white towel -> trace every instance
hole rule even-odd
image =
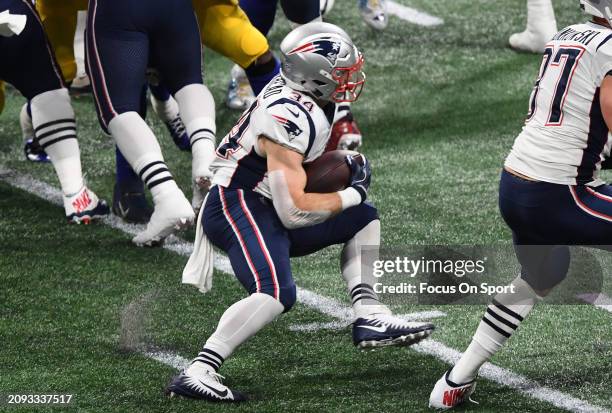
[[[14,15],[10,14],[8,10],[6,10],[0,13],[0,36],[9,37],[14,35],[18,35],[24,30],[27,20],[27,15]]]
[[[183,271],[182,278],[182,283],[196,286],[202,293],[206,293],[211,289],[213,276],[215,252],[211,243],[204,233],[202,225],[202,219],[204,208],[208,195],[207,195],[199,212],[196,227],[196,237],[194,243],[194,249]]]

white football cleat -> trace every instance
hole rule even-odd
[[[212,161],[211,157],[213,156],[215,150],[214,145],[207,141],[202,140],[197,143],[193,150],[192,169],[192,207],[197,214],[210,188],[213,175],[209,168]],[[207,146],[202,145],[209,145],[210,147],[206,150]]]
[[[447,410],[459,405],[470,399],[470,397],[474,392],[476,385],[475,379],[469,382],[461,384],[456,384],[449,380],[449,375],[452,369],[446,372],[443,377],[438,380],[431,393],[429,401],[429,407],[432,408]]]
[[[544,30],[536,32],[530,30],[526,30],[522,32],[511,35],[509,39],[509,44],[511,48],[517,51],[532,53],[543,53],[545,46],[552,38],[556,32],[556,28],[552,28],[549,30]]]
[[[192,192],[193,190],[191,205],[197,215],[211,186],[211,177],[198,177],[193,180],[192,187]]]
[[[231,78],[228,87],[226,103],[230,109],[239,110],[244,110],[250,106],[254,101],[256,97],[255,97],[245,72],[240,66],[234,65],[231,71]]]
[[[145,246],[150,247],[161,245],[164,239],[177,230],[185,229],[192,225],[195,219],[193,208],[180,190],[168,194],[164,197],[155,205],[153,214],[145,230],[134,237],[131,242],[141,247]]]
[[[358,4],[361,15],[365,23],[377,30],[382,30],[386,28],[388,24],[388,20],[386,2],[385,0],[358,0]]]
[[[101,218],[110,213],[109,207],[105,201],[98,198],[96,194],[85,186],[81,190],[74,194],[68,196],[64,195],[63,200],[66,216],[69,223],[88,224],[93,220]]]
[[[197,375],[188,373],[189,369],[186,369],[174,378],[166,390],[166,394],[172,397],[179,395],[185,397],[204,400],[212,402],[237,402],[246,401],[247,397],[243,394],[226,386],[221,382],[222,376],[212,371],[206,371]]]

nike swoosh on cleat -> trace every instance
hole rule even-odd
[[[125,209],[124,208],[120,201],[118,204],[118,208],[122,216],[122,217],[126,217],[130,210],[130,208],[129,207]]]
[[[219,397],[221,398],[225,398],[228,394],[228,389],[226,389],[222,392],[212,387],[207,385],[200,380],[198,380],[201,385],[202,385],[213,392],[214,393]]]
[[[387,329],[387,327],[383,326],[378,327],[363,325],[359,325],[356,327],[368,329],[373,331],[381,333],[386,331]]]

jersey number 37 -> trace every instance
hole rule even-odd
[[[548,102],[548,112],[546,118],[546,126],[560,126],[563,121],[563,108],[571,83],[572,79],[578,63],[585,51],[584,47],[578,46],[561,46],[555,53],[555,49],[548,46],[545,50],[538,78],[535,84],[530,100],[529,112],[527,118],[527,122],[533,118],[538,110],[542,110],[537,106],[547,103],[537,101],[543,84],[554,87],[554,89],[551,102]]]

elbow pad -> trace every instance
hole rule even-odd
[[[281,171],[271,171],[268,176],[272,197],[272,201],[277,214],[286,229],[293,229],[315,225],[328,219],[331,215],[331,211],[307,211],[299,209],[295,204],[290,194],[284,173]]]

